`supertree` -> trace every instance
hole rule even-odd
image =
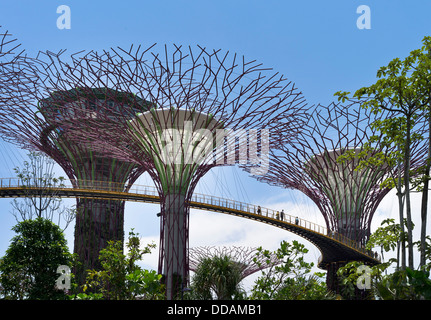
[[[164,274],[168,299],[175,298],[180,286],[188,281],[188,230],[189,208],[188,202],[199,179],[214,166],[250,163],[252,174],[260,174],[267,170],[268,151],[272,144],[271,133],[281,124],[290,131],[284,134],[294,136],[300,125],[305,112],[305,100],[290,81],[255,62],[219,50],[209,51],[201,47],[184,49],[174,45],[170,50],[166,45],[160,53],[154,50],[154,46],[148,48],[112,49],[100,53],[95,52],[79,53],[71,56],[69,62],[62,59],[62,54],[45,53],[33,60],[25,60],[31,75],[36,74],[39,85],[35,85],[33,102],[41,101],[40,105],[33,104],[32,108],[22,102],[7,106],[0,116],[4,121],[1,130],[3,135],[23,144],[43,149],[52,144],[58,146],[59,136],[67,137],[68,145],[78,145],[101,158],[111,158],[120,163],[134,164],[141,172],[146,171],[154,180],[160,196],[161,224],[159,254],[159,272]],[[89,97],[95,98],[96,103],[80,103]],[[110,98],[119,94],[123,99],[115,98],[116,103],[109,103]],[[106,95],[106,99],[100,99],[100,90]]]
[[[273,252],[269,257],[262,255],[258,255],[258,248],[233,246],[225,247],[205,246],[203,247],[193,247],[189,249],[189,267],[191,271],[195,271],[203,259],[210,258],[217,256],[220,257],[228,256],[235,262],[238,264],[241,270],[242,279],[246,278],[246,277],[259,271],[278,264],[281,262]]]
[[[317,105],[310,114],[309,119],[302,129],[293,139],[287,140],[283,137],[283,131],[279,130],[279,144],[270,150],[270,160],[269,170],[263,175],[255,177],[260,181],[288,189],[295,189],[301,191],[314,202],[324,217],[330,237],[348,239],[364,246],[370,234],[371,221],[380,202],[391,189],[388,185],[381,185],[388,178],[395,175],[399,167],[380,161],[366,161],[378,154],[380,159],[387,157],[397,148],[395,144],[383,147],[379,143],[384,136],[370,125],[375,121],[388,115],[384,114],[377,115],[360,107],[360,102],[349,102],[349,106],[333,103],[328,106]],[[337,290],[336,270],[348,261],[349,257],[338,254],[318,264],[327,270],[327,284],[330,289]],[[416,152],[412,162],[413,166],[419,165],[424,151],[423,145],[417,143],[411,146]],[[371,144],[366,143],[373,140]]]
[[[83,73],[79,82],[74,85],[68,81],[64,73],[59,73],[57,68],[62,65],[61,52],[57,54],[48,52],[39,54],[37,59],[23,57],[16,59],[10,66],[8,75],[9,84],[2,95],[9,98],[2,106],[0,131],[3,139],[30,150],[42,151],[56,161],[71,180],[74,187],[100,189],[112,191],[126,191],[140,175],[142,171],[136,164],[120,160],[106,153],[102,154],[90,149],[85,143],[70,139],[67,127],[63,125],[68,117],[87,118],[87,111],[100,104],[105,104],[113,108],[122,108],[126,103],[132,114],[149,110],[149,103],[130,93],[93,85],[88,74]],[[75,222],[74,252],[78,255],[79,264],[74,271],[79,285],[85,281],[86,270],[100,267],[98,258],[100,250],[106,247],[109,241],[124,241],[124,201],[83,198],[77,198],[77,210]],[[77,108],[75,113],[65,112],[61,113],[57,110],[73,110]],[[103,121],[113,121],[112,117]],[[72,64],[78,62],[73,59]]]
[[[113,108],[122,108],[125,103],[131,108],[130,118],[134,117],[134,113],[142,112],[149,109],[149,104],[138,97],[124,92],[103,88],[80,87],[73,89],[52,92],[48,98],[39,101],[39,109],[48,125],[40,135],[41,149],[55,159],[65,171],[73,183],[74,187],[84,189],[88,188],[122,192],[127,191],[136,180],[144,172],[136,164],[119,159],[106,153],[100,153],[79,142],[69,138],[67,128],[63,129],[62,122],[71,116],[80,117],[79,115],[57,113],[58,108],[70,108],[67,106],[74,103],[79,110],[90,110],[99,104],[106,104]],[[99,251],[107,246],[108,241],[124,241],[124,214],[125,202],[113,200],[77,198],[77,215],[75,223],[75,238],[74,249],[81,261],[80,271],[76,271],[78,275],[82,275],[87,269],[99,267],[98,258]],[[116,121],[111,115],[103,122]]]

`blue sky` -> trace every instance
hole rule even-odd
[[[377,69],[396,57],[404,58],[410,51],[420,47],[424,36],[431,35],[431,2],[416,0],[408,1],[384,0],[276,1],[272,0],[164,1],[81,1],[73,0],[55,1],[51,0],[37,1],[20,0],[0,2],[0,26],[14,34],[30,55],[42,50],[58,51],[65,48],[70,53],[82,50],[100,50],[118,46],[127,47],[132,44],[148,46],[154,43],[163,44],[201,45],[211,49],[227,50],[257,61],[292,80],[303,93],[309,104],[333,102],[333,93],[340,90],[353,91],[374,82]],[[276,248],[280,240],[297,238],[280,230],[236,218],[208,213],[192,212],[190,245],[219,245],[240,244],[254,246],[260,243]],[[303,208],[307,201],[291,192],[259,183],[234,168],[223,168],[208,175],[201,185],[201,191],[221,190],[216,194],[234,197],[242,201],[265,203],[275,208],[297,208],[309,220],[324,223],[319,214],[311,207]],[[157,205],[126,204],[126,234],[132,226],[148,240],[158,238]],[[4,253],[12,234],[9,229],[15,224],[8,207],[10,200],[4,198],[1,202],[2,211],[0,215],[0,256]],[[0,172],[4,178],[12,173],[11,169],[22,162],[21,152],[14,147],[1,143]],[[61,30],[57,28],[57,8],[62,4],[71,8],[71,30]],[[389,195],[380,207],[376,216],[374,226],[378,225],[382,219],[396,214],[396,205]],[[371,29],[358,29],[356,22],[360,15],[356,11],[359,5],[368,5],[371,11]],[[319,252],[313,248],[310,260],[317,262]],[[226,179],[226,189],[221,188],[223,179]],[[70,229],[69,244],[74,243]],[[152,263],[155,258],[150,258],[148,264]],[[145,176],[141,182],[147,183]]]

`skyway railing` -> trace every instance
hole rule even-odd
[[[359,243],[341,234],[329,230],[325,227],[285,212],[281,221],[281,211],[268,208],[257,205],[220,197],[207,195],[198,193],[194,193],[190,201],[191,207],[194,204],[201,204],[199,207],[203,209],[210,209],[216,207],[221,211],[232,212],[233,210],[255,216],[267,218],[280,222],[305,229],[332,239],[373,258],[380,261],[380,257],[376,254],[366,249]],[[42,190],[45,196],[56,196],[56,191],[65,191],[73,189],[78,190],[87,190],[93,193],[108,194],[117,194],[118,198],[122,199],[121,194],[159,197],[159,194],[155,186],[135,185],[128,187],[121,183],[117,183],[108,181],[74,180],[61,179],[55,182],[47,183],[42,179],[32,180],[28,180],[17,178],[0,178],[0,189]],[[25,191],[24,194],[19,196],[25,196]]]
[[[202,203],[212,206],[216,206],[229,209],[269,218],[289,224],[294,225],[325,236],[339,242],[364,254],[372,257],[379,261],[380,261],[380,256],[376,253],[370,251],[357,242],[337,232],[330,231],[325,227],[301,218],[286,213],[285,212],[281,221],[281,211],[267,208],[256,205],[228,199],[196,193],[192,197],[191,202]]]

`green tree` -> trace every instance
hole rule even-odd
[[[382,260],[384,260],[384,252],[388,252],[393,251],[397,248],[397,269],[399,269],[399,260],[400,244],[402,236],[402,229],[400,224],[396,224],[394,219],[386,219],[381,222],[381,226],[371,235],[367,243],[366,248],[371,250],[375,247],[381,247],[381,252]]]
[[[274,263],[268,268],[262,271],[262,275],[256,280],[250,296],[251,299],[265,300],[304,299],[330,299],[335,297],[327,290],[325,282],[321,280],[321,274],[311,274],[311,270],[314,264],[305,261],[304,256],[308,251],[303,244],[296,241],[290,242],[283,241],[278,249],[274,252],[281,263]],[[262,255],[269,259],[271,255],[270,251],[259,248],[257,255]],[[260,259],[255,260],[257,263]]]
[[[57,272],[57,268],[62,265],[72,266],[73,256],[68,252],[67,242],[59,227],[50,221],[42,218],[22,221],[12,228],[17,234],[11,241],[10,245],[6,252],[5,256],[0,260],[0,280],[3,292],[1,293],[5,299],[63,299],[66,297],[64,292],[56,288],[56,280],[61,276]]]
[[[123,245],[121,241],[110,241],[107,247],[100,251],[99,259],[103,270],[89,270],[87,276],[86,283],[83,287],[84,292],[71,297],[78,299],[91,299],[95,298],[113,300],[140,299],[164,299],[164,288],[161,282],[161,275],[159,275],[153,270],[143,270],[136,262],[143,260],[143,255],[150,253],[156,244],[148,244],[144,249],[140,249],[141,244],[140,239],[132,230],[129,234],[128,240],[126,244],[127,254],[123,254]]]
[[[383,273],[391,264],[393,260],[389,262],[380,264],[372,267],[364,265],[364,262],[352,261],[341,267],[337,270],[337,274],[340,284],[340,292],[343,299],[352,300],[359,299],[363,300],[366,299],[370,300],[375,298],[375,285],[381,281],[383,277]],[[359,288],[357,283],[365,281],[365,276],[369,282],[371,288]]]
[[[64,206],[59,194],[52,189],[64,187],[64,182],[65,178],[61,176],[57,178],[54,172],[55,161],[42,153],[32,152],[28,154],[29,161],[25,161],[22,168],[18,167],[14,168],[16,174],[20,185],[25,188],[25,197],[21,199],[14,199],[12,202],[13,214],[18,222],[21,221],[36,218],[45,218],[55,223],[61,227],[64,223],[63,232],[75,217],[75,209]],[[36,195],[31,192],[31,188],[37,188],[40,192]]]
[[[424,256],[425,264],[419,266],[419,269],[430,271],[431,269],[431,239],[430,235],[425,237],[425,241],[423,244],[422,239],[419,241],[415,242],[415,245],[417,245],[422,255],[423,252]]]
[[[244,292],[240,284],[242,279],[241,266],[228,255],[224,255],[220,256],[208,257],[202,259],[199,264],[192,279],[192,286],[191,284],[192,293],[190,297],[196,299],[211,300],[215,298],[219,300],[230,300],[244,297]]]
[[[335,295],[328,291],[324,277],[324,273],[314,273],[316,274],[302,275],[295,277],[290,277],[286,279],[283,285],[278,291],[274,299],[281,300],[326,300],[335,299]]]
[[[377,73],[378,80],[370,86],[361,88],[354,93],[353,98],[361,101],[362,107],[371,109],[375,113],[389,112],[388,117],[379,121],[373,125],[385,136],[383,142],[388,145],[395,144],[399,150],[386,156],[386,162],[396,161],[402,170],[399,171],[398,179],[392,184],[397,187],[400,209],[400,222],[404,221],[403,210],[405,200],[407,228],[408,267],[413,268],[413,224],[411,214],[411,201],[410,197],[412,168],[411,163],[415,144],[425,139],[422,134],[423,129],[428,127],[428,157],[418,173],[422,175],[424,184],[422,199],[422,214],[421,241],[425,244],[428,195],[428,184],[431,161],[431,135],[429,131],[431,127],[430,109],[431,95],[431,37],[425,37],[421,48],[413,51],[403,60],[396,58],[390,61],[388,65],[380,68]],[[340,100],[348,99],[349,92],[336,92]],[[404,249],[402,251],[402,269],[406,266]],[[421,265],[425,264],[423,252],[421,258]],[[404,228],[402,222],[400,228]]]
[[[391,264],[390,262],[370,267],[367,276],[369,276],[371,286],[366,295],[368,299],[395,300],[431,300],[431,285],[430,274],[428,270],[413,270],[409,268],[398,270],[391,274],[385,275],[383,274]],[[354,298],[358,290],[358,280],[363,274],[359,269],[364,263],[353,261],[338,270],[338,275],[343,286],[342,294],[344,298],[349,299]]]
[[[414,270],[407,268],[404,270],[399,270],[390,275],[386,276],[375,285],[377,297],[384,300],[431,300],[431,283],[429,271],[421,270]]]
[[[371,289],[366,292],[365,296],[370,299],[376,298],[386,300],[403,300],[426,299],[431,299],[431,281],[429,278],[429,272],[430,266],[426,265],[419,270],[415,270],[408,268],[399,268],[399,255],[397,255],[397,259],[393,259],[378,265],[370,267],[364,267],[368,269],[366,276],[369,277]],[[376,246],[381,246],[382,253],[392,251],[399,246],[401,235],[401,228],[399,224],[396,224],[394,219],[387,219],[382,222],[380,227],[371,235],[367,244],[368,250]],[[338,274],[342,287],[342,296],[347,299],[351,299],[356,297],[358,292],[358,281],[360,277],[364,277],[364,273],[358,268],[364,268],[363,262],[352,261],[339,269]],[[388,274],[388,270],[392,267],[393,263],[398,263],[395,272]],[[425,251],[428,260],[431,253],[430,248],[428,242]],[[429,237],[426,238],[430,241]]]

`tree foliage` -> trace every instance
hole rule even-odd
[[[150,253],[156,244],[149,244],[140,250],[140,238],[132,230],[129,234],[128,242],[126,243],[127,253],[123,253],[123,245],[121,241],[110,241],[107,247],[100,251],[99,259],[103,270],[89,270],[85,285],[82,287],[84,292],[71,297],[78,299],[98,299],[117,300],[140,299],[164,299],[164,287],[161,282],[162,276],[158,274],[153,270],[144,270],[136,263],[142,260],[144,255]]]
[[[369,276],[371,285],[369,290],[365,294],[369,299],[390,300],[431,300],[431,282],[429,270],[414,270],[409,268],[401,269],[389,274],[384,273],[392,263],[385,263],[373,267],[369,267],[369,273],[365,276]],[[354,298],[357,291],[358,278],[363,277],[363,273],[358,271],[361,266],[363,266],[362,262],[353,261],[338,270],[338,274],[342,287],[342,292],[343,298],[348,299]]]
[[[395,219],[385,219],[381,224],[381,225],[370,237],[367,243],[366,248],[370,250],[375,247],[381,247],[381,254],[383,260],[384,258],[384,252],[394,251],[395,249],[399,249],[400,244],[401,240],[405,236],[402,231],[400,224],[395,223]]]
[[[331,299],[335,296],[329,292],[326,287],[326,283],[321,279],[322,275],[319,273],[311,274],[311,270],[314,264],[305,261],[304,256],[309,250],[303,245],[295,240],[291,243],[285,241],[281,242],[280,247],[274,252],[282,263],[278,264],[275,263],[267,269],[263,271],[261,276],[256,280],[250,298],[261,300],[292,300]],[[266,256],[269,260],[271,253],[270,251],[259,248],[259,252],[256,254]]]
[[[399,171],[388,180],[386,186],[397,188],[397,193],[399,200],[400,220],[402,231],[404,227],[404,204],[405,206],[407,232],[408,266],[413,269],[413,225],[411,213],[411,205],[410,194],[412,181],[424,183],[421,215],[422,221],[421,236],[422,248],[426,239],[426,227],[428,195],[428,183],[431,165],[431,118],[430,114],[431,92],[431,37],[425,37],[421,48],[414,50],[403,60],[395,58],[377,71],[377,81],[372,85],[358,89],[351,98],[359,100],[363,108],[368,108],[376,114],[387,112],[387,116],[375,122],[373,126],[379,130],[382,135],[383,139],[372,139],[367,143],[379,142],[378,149],[383,150],[389,146],[396,145],[395,151],[378,153],[373,160],[377,158],[391,166],[399,167]],[[349,92],[336,92],[340,100],[344,101],[349,98]],[[405,255],[405,245],[402,241],[402,268],[406,268]],[[425,150],[419,145],[423,142],[428,148],[428,156],[424,156],[419,150]],[[425,265],[424,252],[421,252],[421,265]],[[418,175],[422,177],[419,179],[411,179]],[[412,160],[416,160],[416,164],[412,165]]]
[[[18,234],[11,241],[10,245],[6,252],[5,256],[0,260],[0,280],[2,288],[2,294],[5,299],[64,299],[66,294],[62,291],[55,288],[56,281],[59,276],[57,273],[57,268],[62,265],[72,266],[72,256],[69,252],[65,238],[59,227],[47,219],[41,218],[37,218],[33,220],[27,220],[20,222],[11,229]]]
[[[342,267],[337,272],[342,289],[341,295],[346,299],[354,299],[358,291],[358,281],[360,278],[369,277],[370,285],[370,289],[363,295],[370,299],[397,300],[416,300],[431,299],[431,292],[430,265],[423,266],[420,270],[415,270],[407,267],[403,269],[399,267],[399,258],[393,258],[385,262],[375,266],[367,266],[368,272],[365,274],[359,270],[364,267],[363,262],[353,261],[348,263]],[[398,248],[402,234],[400,225],[396,223],[394,219],[387,219],[382,222],[380,227],[371,235],[366,247],[370,249],[376,246],[380,246],[384,252],[390,252]],[[431,253],[429,244],[427,244],[427,260],[431,258]],[[395,263],[396,265],[395,272],[388,273]]]
[[[218,299],[219,300],[230,300],[244,297],[244,292],[240,284],[241,280],[242,280],[241,267],[238,262],[234,260],[228,255],[216,256],[210,257],[206,257],[201,260],[196,270],[192,280],[191,293],[190,298],[206,300]]]

